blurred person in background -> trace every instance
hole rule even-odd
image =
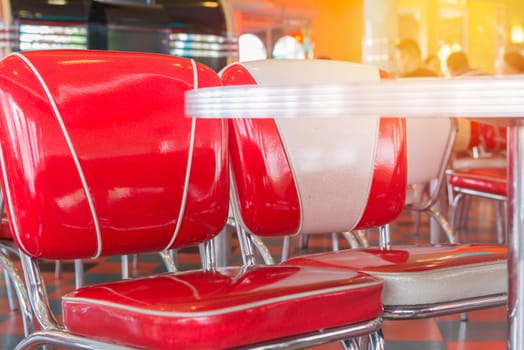
[[[450,54],[446,61],[448,72],[451,77],[462,76],[487,75],[487,73],[481,70],[477,69],[471,67],[467,55],[462,51],[458,51]]]
[[[424,62],[423,62],[420,48],[416,40],[410,39],[402,40],[398,45],[395,46],[394,59],[397,77],[436,77],[438,74],[424,66]]]
[[[441,70],[441,62],[438,56],[436,55],[429,55],[424,61],[424,66],[430,70],[434,72],[439,76],[443,76],[443,74]]]
[[[510,51],[512,52],[507,52],[504,56],[503,66],[502,70],[502,74],[507,75],[520,74],[524,74],[524,57],[520,53],[515,51]]]

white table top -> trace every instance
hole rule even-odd
[[[524,75],[499,77],[479,76],[450,79],[440,78],[422,78],[396,79],[338,85],[293,85],[265,86],[247,85],[197,89],[186,92],[186,113],[187,117],[210,118],[269,118],[284,117],[288,118],[321,117],[367,116],[446,117],[466,117],[509,126],[508,153],[509,158],[508,185],[508,267],[510,275],[508,297],[508,350],[524,349],[524,237],[521,233],[524,229],[524,174]]]
[[[442,78],[416,78],[383,80],[375,82],[362,82],[350,84],[324,85],[293,85],[263,86],[249,85],[206,88],[191,90],[186,93],[186,116],[203,118],[234,118],[247,117],[251,118],[278,117],[336,117],[352,115],[364,116],[369,115],[419,117],[447,117],[451,116],[475,118],[496,118],[503,123],[510,124],[510,120],[503,121],[499,119],[524,119],[524,75],[502,77],[480,76],[450,79]]]

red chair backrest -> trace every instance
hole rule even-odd
[[[276,236],[300,233],[315,233],[338,232],[361,228],[375,227],[388,223],[397,217],[403,208],[406,189],[406,176],[405,125],[403,118],[382,118],[357,117],[353,118],[257,119],[235,119],[230,121],[229,143],[235,194],[238,200],[240,219],[251,233],[263,236]],[[351,63],[323,60],[268,60],[229,65],[221,73],[223,85],[306,83],[336,83],[377,80],[384,76],[378,68]]]
[[[455,150],[460,151],[467,151],[476,148],[481,152],[494,153],[505,151],[507,146],[507,127],[504,126],[492,125],[477,121],[460,118],[459,120],[457,137],[455,143]]]
[[[184,116],[184,92],[194,88],[220,85],[220,79],[211,69],[187,59],[151,54],[80,50],[61,51],[37,51],[10,55],[0,62],[0,132],[2,159],[2,182],[6,199],[9,219],[15,239],[24,252],[34,257],[65,259],[161,250],[166,248],[190,245],[209,239],[222,229],[227,217],[229,192],[227,154],[227,125],[222,120],[193,120]]]
[[[505,126],[500,126],[492,125],[475,121],[471,121],[471,138],[469,147],[481,147],[483,151],[490,152],[498,152],[506,150],[507,136],[506,137],[507,129]]]

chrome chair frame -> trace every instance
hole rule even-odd
[[[450,118],[452,124],[441,161],[438,172],[435,178],[429,182],[421,185],[424,186],[423,191],[419,194],[422,196],[427,196],[427,199],[411,203],[407,203],[405,207],[408,210],[426,214],[437,222],[444,232],[449,243],[456,243],[456,239],[453,227],[448,221],[445,215],[435,208],[435,206],[441,198],[440,195],[446,181],[446,171],[453,152],[453,147],[457,131],[457,122],[455,118]],[[416,230],[418,233],[419,223],[419,216],[417,216],[416,226]],[[409,157],[409,132],[407,139],[408,145],[408,159]],[[408,164],[408,168],[413,165]],[[409,186],[415,184],[407,184]]]
[[[135,349],[135,348],[107,343],[73,335],[65,330],[55,317],[48,302],[47,294],[44,281],[38,267],[38,261],[22,253],[21,258],[26,278],[31,304],[35,311],[35,316],[42,329],[32,333],[24,339],[16,346],[15,350],[32,349],[42,345],[66,346],[72,349],[109,349],[114,350]],[[323,329],[296,337],[290,337],[259,344],[255,344],[245,347],[239,347],[234,349],[300,349],[336,341],[343,341],[345,349],[352,350],[364,349],[377,350],[383,350],[383,338],[380,331],[382,318],[381,317],[359,324],[354,324],[349,327],[338,327],[330,329]],[[213,239],[203,244],[203,259],[204,263],[203,270],[212,271],[216,269],[216,259]],[[245,249],[249,249],[250,243],[244,242],[241,246]],[[253,260],[245,266],[251,266],[255,264]]]
[[[25,284],[22,275],[14,263],[13,256],[20,257],[20,251],[13,241],[0,239],[0,265],[4,271],[7,295],[10,309],[13,311],[19,308],[22,316],[24,331],[25,336],[35,331],[33,315]],[[4,213],[5,207],[5,202],[0,189],[0,217]],[[15,298],[15,294],[18,301],[18,305]]]
[[[484,309],[506,305],[507,301],[507,294],[496,294],[487,297],[479,298],[474,298],[467,300],[463,300],[455,302],[442,303],[430,305],[425,305],[418,307],[395,307],[385,306],[384,308],[383,315],[384,319],[399,320],[421,319],[461,313],[476,310]]]
[[[452,185],[448,181],[448,197],[450,209],[450,224],[454,232],[459,232],[460,229],[467,226],[467,214],[469,210],[472,197],[482,198],[495,201],[497,218],[496,217],[497,239],[497,243],[502,244],[506,241],[505,236],[507,229],[506,225],[507,221],[507,196]],[[453,170],[449,170],[448,176],[452,174]]]
[[[23,322],[24,334],[26,336],[34,332],[35,330],[33,314],[29,299],[28,293],[22,275],[16,266],[13,261],[12,255],[20,256],[22,254],[12,242],[0,241],[0,266],[3,268],[5,277],[7,293],[11,310],[15,310],[18,309],[16,301],[14,296],[16,295]]]

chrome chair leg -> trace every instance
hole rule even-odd
[[[443,230],[446,235],[447,238],[449,243],[453,244],[457,241],[452,228],[449,223],[443,215],[432,207],[430,207],[428,211],[426,211],[430,217],[434,219],[439,225]]]
[[[495,204],[496,206],[496,219],[497,239],[497,243],[502,245],[505,241],[504,236],[505,236],[504,227],[504,223],[506,215],[505,210],[505,208],[502,202],[497,200]]]
[[[342,348],[345,350],[384,350],[384,339],[383,334],[381,329],[380,329],[369,335],[359,337],[355,339],[349,339],[341,341]]]
[[[261,255],[266,265],[271,265],[275,263],[273,258],[269,251],[268,247],[266,246],[260,238],[254,235],[249,235],[250,239],[253,244],[257,249]]]
[[[23,280],[18,270],[8,255],[0,248],[0,264],[7,276],[6,281],[10,283],[16,293],[20,307],[20,311],[22,316],[24,329],[24,334],[27,336],[35,331],[35,327],[34,327],[32,310],[27,292],[27,290]]]
[[[289,236],[285,236],[283,240],[281,258],[281,263],[289,258],[290,245],[291,237]]]
[[[76,259],[74,260],[75,278],[75,285],[77,289],[82,287],[84,284],[84,269],[83,260],[81,259]]]
[[[131,261],[132,269],[135,270],[136,270],[138,266],[138,254],[133,254],[132,257],[132,263]]]
[[[49,350],[62,348],[87,350],[88,349],[100,349],[107,348],[107,343],[102,343],[97,341],[86,339],[82,337],[75,336],[60,330],[54,330],[50,332],[40,331],[25,338],[16,346],[15,350],[25,350],[34,349],[40,346],[45,350]],[[132,350],[132,348],[118,345],[111,345],[111,349],[116,350]]]
[[[62,261],[58,260],[55,263],[55,279],[59,279],[61,278],[62,268]]]
[[[169,251],[165,251],[159,252],[159,254],[168,272],[176,272],[177,270],[174,249]],[[129,256],[124,254],[121,258],[122,274],[121,272],[122,279],[129,279],[130,274],[129,269]],[[132,254],[131,257],[131,262],[133,270],[136,270],[138,266],[138,254]]]
[[[461,212],[462,208],[462,202],[464,195],[463,193],[453,193],[451,197],[449,204],[449,221],[451,225],[455,232],[458,232],[460,229]]]
[[[349,244],[349,246],[353,249],[358,248],[360,247],[360,243],[356,236],[359,233],[353,232],[342,232],[342,235],[346,240]]]
[[[176,267],[177,263],[177,251],[176,249],[172,249],[170,250],[169,251],[169,255],[171,260],[175,265]]]
[[[78,288],[83,286],[84,284],[84,269],[83,262],[81,259],[78,259],[74,260],[75,282],[75,286]],[[62,261],[58,260],[56,261],[55,262],[55,279],[60,279],[61,277],[62,272],[63,268],[63,264]]]
[[[302,250],[307,248],[309,244],[309,235],[305,234],[301,235],[299,235],[299,249],[301,249]]]
[[[336,232],[332,232],[331,234],[332,248],[333,251],[339,251],[339,249],[338,234]]]
[[[370,340],[368,336],[362,336],[358,338],[358,345],[360,350],[374,350],[371,346]]]
[[[370,335],[370,340],[372,348],[372,349],[377,350],[384,350],[384,338],[383,334],[382,329],[380,329]]]
[[[168,272],[175,272],[178,270],[174,259],[172,258],[176,255],[171,251],[173,250],[169,251],[164,250],[159,253]]]
[[[10,310],[13,311],[18,310],[18,306],[15,295],[16,293],[7,269],[4,268],[4,275],[8,300]],[[1,249],[4,255],[5,253],[6,257],[6,258],[10,258],[8,253],[5,249]]]
[[[357,230],[356,232],[355,230],[356,237],[361,247],[366,248],[370,247],[369,241],[367,240],[366,231],[367,230]]]
[[[349,340],[345,340],[341,341],[341,344],[344,350],[357,350],[359,349],[357,340],[355,339],[347,339]]]
[[[122,255],[121,258],[121,273],[122,279],[129,279],[129,259],[128,255]]]

